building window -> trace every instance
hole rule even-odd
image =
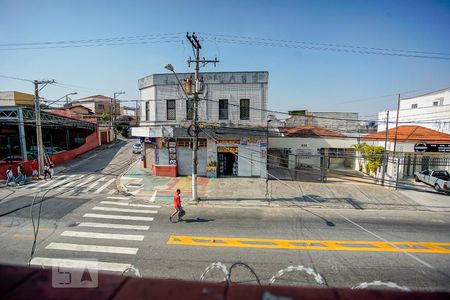
[[[146,101],[145,104],[145,120],[148,121],[149,121],[150,116],[149,115],[150,112],[149,103],[150,105],[149,101]]]
[[[189,120],[193,120],[193,100],[186,100],[186,119]]]
[[[99,110],[104,110],[105,109],[104,104],[98,104],[97,107]]]
[[[181,139],[177,139],[177,147],[186,147],[186,148],[190,147],[191,140],[189,139],[183,139],[179,138]]]
[[[228,100],[226,99],[223,99],[219,100],[219,120],[228,120]]]
[[[418,108],[418,104],[412,104],[411,107],[411,109],[415,109]]]
[[[439,101],[434,101],[433,104],[433,106],[439,106]]]
[[[167,120],[176,120],[176,104],[175,100],[167,100]]]
[[[240,99],[240,120],[249,120],[250,118],[250,100],[248,99]]]

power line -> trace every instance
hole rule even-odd
[[[313,45],[334,47],[341,48],[350,48],[370,50],[381,51],[399,52],[408,53],[426,54],[435,55],[439,55],[450,56],[450,53],[438,52],[423,51],[413,50],[399,49],[385,48],[369,47],[353,45],[343,44],[321,43],[317,42],[301,41],[289,40],[279,39],[275,39],[256,37],[246,36],[230,35],[216,34],[206,33],[202,33],[203,35],[217,37],[221,38],[225,38],[244,39],[256,41],[263,41],[279,43],[305,44]]]
[[[150,34],[146,35],[126,36],[118,37],[104,38],[77,40],[52,41],[40,42],[16,43],[6,43],[0,44],[0,47],[23,46],[51,45],[66,44],[90,43],[102,42],[117,41],[125,40],[142,39],[163,38],[173,36],[178,36],[184,33],[163,33],[161,34]]]
[[[303,115],[298,117],[316,119],[337,120],[341,121],[354,122],[362,122],[385,123],[385,120],[356,119],[338,118],[321,116],[309,115]],[[430,119],[420,119],[408,121],[399,121],[399,124],[424,123],[437,123],[434,121],[445,120],[449,117],[442,117],[444,118]],[[164,102],[168,99],[152,99],[148,100],[136,99],[124,99],[120,100],[115,100],[120,103],[133,102]],[[261,108],[249,107],[250,110],[254,110],[273,113],[281,114],[291,116],[289,112],[279,111]],[[208,101],[212,102],[219,103],[219,100],[215,100],[206,98],[200,98],[200,100]],[[45,99],[45,101],[61,102],[65,102],[65,99],[55,100],[49,99]],[[425,114],[417,114],[419,115],[402,116],[398,119],[407,118],[413,116],[422,116]],[[428,113],[429,114],[437,114],[441,113],[450,112],[450,110],[444,110],[444,111]],[[73,103],[83,105],[83,101],[74,100]],[[169,99],[171,100],[182,101],[186,101],[186,98],[181,98],[177,99]],[[240,105],[238,104],[229,103],[227,104],[236,107],[240,107]],[[111,100],[105,99],[104,102],[110,102]],[[31,100],[29,99],[15,99],[18,100]],[[0,100],[11,100],[5,98]],[[391,121],[388,123],[395,123],[395,121]],[[166,122],[165,120],[160,122]]]
[[[29,79],[27,79],[15,77],[3,75],[0,75],[1,78],[3,78],[15,80],[30,82],[34,82],[33,80]]]
[[[22,47],[4,48],[0,47],[0,51],[17,50],[33,50],[46,49],[69,48],[78,48],[89,47],[110,46],[133,45],[145,44],[160,43],[181,42],[181,38],[179,38],[175,37],[165,37],[149,39],[135,39],[120,41],[122,40],[112,41],[108,41],[91,43],[69,44],[63,44],[49,45],[26,47]]]
[[[443,56],[445,54],[440,54],[441,56],[420,54],[411,54],[399,52],[394,52],[375,50],[368,50],[348,48],[341,48],[333,46],[304,45],[292,43],[268,42],[254,40],[250,40],[246,39],[206,37],[204,40],[209,41],[219,42],[233,44],[238,44],[258,46],[289,48],[299,49],[314,50],[333,52],[339,52],[359,54],[374,55],[391,56],[398,57],[421,58],[433,59],[442,60],[450,60],[450,56]]]

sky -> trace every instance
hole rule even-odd
[[[138,79],[154,73],[165,73],[164,64],[171,63],[177,72],[194,71],[185,63],[193,51],[184,36],[185,31],[196,32],[202,43],[202,55],[208,59],[216,57],[221,61],[216,67],[209,65],[200,71],[269,71],[269,109],[280,111],[303,109],[311,111],[336,111],[359,112],[361,118],[376,119],[377,112],[396,108],[397,93],[404,97],[450,87],[450,1],[422,0],[378,1],[263,1],[95,1],[0,0],[0,75],[31,79],[55,79],[60,85],[49,85],[42,90],[41,96],[50,99],[57,99],[68,93],[78,92],[77,98],[101,93],[110,97],[114,92],[125,91],[121,99],[138,99]],[[7,46],[3,44],[86,40],[136,36],[142,35],[162,35],[164,43],[146,38],[146,43],[87,47],[76,47],[17,50],[18,46]],[[437,59],[384,55],[377,55],[325,50],[327,46],[320,45],[321,50],[282,46],[288,43],[272,40],[285,40],[299,42],[294,45],[311,46],[315,43],[352,46],[351,50],[368,50],[354,47],[362,47],[446,53],[446,59]],[[11,90],[33,93],[33,85],[29,82],[0,78],[0,91]],[[261,44],[229,43],[219,39],[218,35],[244,36],[261,39],[269,39],[270,43]],[[204,39],[209,36],[217,39]]]

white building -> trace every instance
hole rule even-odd
[[[199,110],[199,121],[205,121],[236,126],[266,126],[266,112],[258,109],[267,109],[268,72],[216,72],[200,73],[204,83],[203,92],[200,97]],[[192,116],[188,111],[188,101],[174,74],[154,74],[141,79],[138,82],[140,92],[141,108],[141,126],[162,125],[179,125],[186,122],[190,122]],[[179,73],[178,76],[181,81],[194,76],[190,73]],[[256,109],[249,109],[251,107]]]
[[[209,72],[200,74],[203,84],[198,111],[203,130],[199,137],[198,166],[198,174],[209,177],[226,176],[265,176],[267,151],[267,115],[268,71],[258,72]],[[191,107],[192,103],[192,95],[187,100],[182,88],[174,74],[154,74],[138,80],[140,95],[140,127],[132,128],[132,135],[138,137],[145,141],[145,148],[143,160],[144,167],[152,169],[153,174],[165,176],[190,175],[192,171],[192,159],[191,140],[186,129],[192,122],[193,116]],[[193,73],[179,73],[178,78],[183,81],[193,77]]]
[[[445,133],[450,133],[450,88],[441,90],[410,98],[401,99],[400,103],[399,118],[399,125],[416,125],[421,126]],[[387,112],[385,111],[378,114],[378,131],[384,131],[387,116]],[[395,124],[397,117],[397,110],[393,111],[389,111],[389,128],[395,128]]]

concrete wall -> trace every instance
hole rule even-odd
[[[312,138],[290,137],[269,137],[269,149],[283,149],[287,148],[295,150],[298,149],[303,149],[314,150],[322,148],[352,148],[352,146],[358,143],[357,138]]]
[[[297,164],[315,167],[320,167],[320,148],[353,148],[353,145],[358,143],[356,138],[312,138],[290,137],[269,137],[269,149],[290,149],[289,162],[289,168],[295,168]]]
[[[346,112],[310,112],[306,111],[306,116],[290,115],[285,121],[285,127],[310,126],[317,126],[341,132],[356,132],[359,128],[358,113]]]
[[[400,103],[399,122],[403,122],[398,125],[418,125],[442,132],[446,133],[450,133],[450,88],[448,90],[417,97],[401,100]],[[379,122],[378,131],[385,131],[385,124],[388,112],[384,111],[378,113],[378,120]],[[397,110],[389,112],[389,128],[395,128]],[[412,108],[412,104],[417,104],[417,108]],[[433,102],[438,102],[436,107]]]

